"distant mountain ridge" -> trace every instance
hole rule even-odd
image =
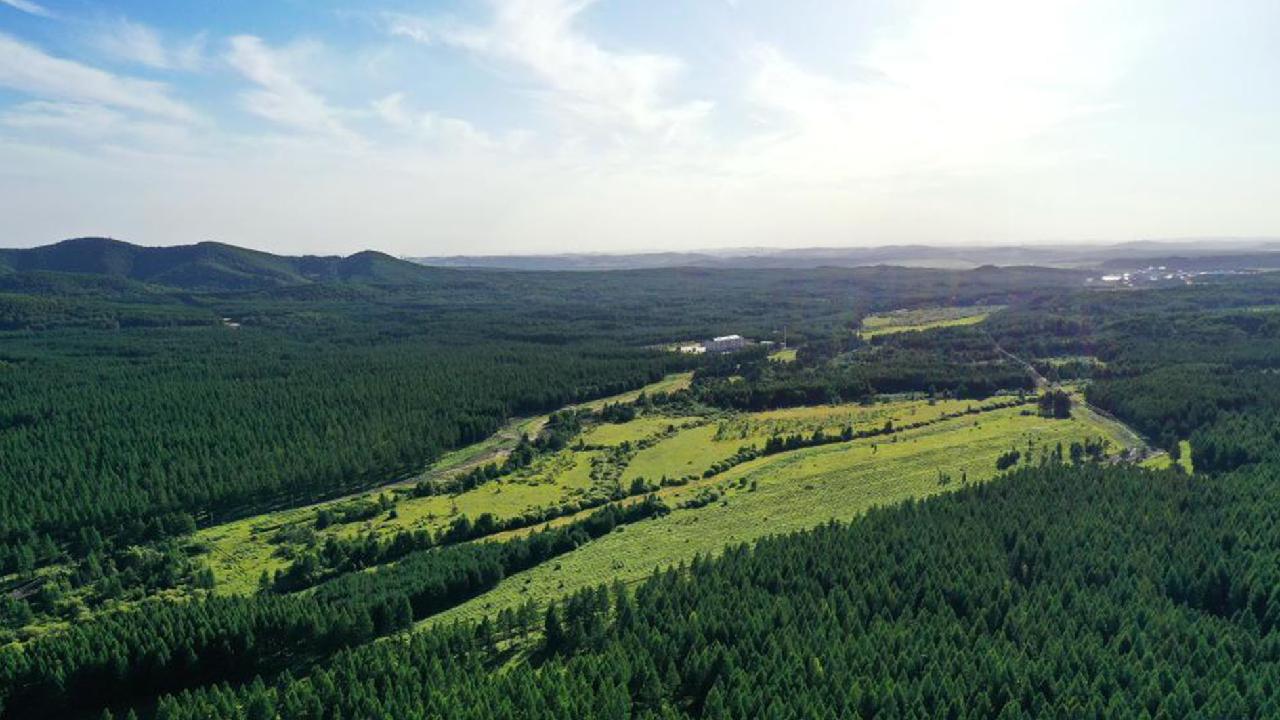
[[[712,251],[635,253],[630,254],[574,253],[543,255],[446,256],[407,258],[417,263],[438,267],[525,270],[609,270],[683,267],[764,269],[771,268],[860,267],[883,265],[953,269],[970,269],[986,265],[1009,266],[1033,266],[1088,269],[1144,266],[1145,261],[1171,257],[1192,258],[1209,255],[1227,257],[1250,254],[1272,267],[1280,267],[1280,238],[1207,238],[1175,241],[1143,241],[1106,245],[966,246],[893,245],[868,247],[782,249],[774,248],[747,248]]]
[[[248,290],[323,282],[343,282],[377,284],[403,284],[423,281],[432,273],[428,268],[375,251],[366,251],[347,256],[282,256],[214,242],[164,247],[145,247],[109,238],[88,237],[67,240],[51,245],[25,249],[0,249],[0,273],[56,272],[95,275],[192,290]]]
[[[84,237],[33,248],[0,250],[0,286],[10,291],[71,282],[121,292],[147,292],[147,286],[195,291],[250,291],[338,283],[358,285],[405,285],[436,281],[453,270],[552,271],[771,269],[861,268],[883,266],[968,270],[985,267],[1038,267],[1089,272],[1126,272],[1156,265],[1190,271],[1280,270],[1280,241],[1267,239],[1212,239],[1176,242],[1148,241],[1110,245],[1015,246],[938,246],[912,245],[853,248],[755,248],[719,251],[624,254],[573,253],[552,255],[463,256],[400,259],[384,253],[366,250],[347,256],[285,256],[214,242],[162,247],[141,246],[110,238]]]

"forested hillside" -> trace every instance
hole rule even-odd
[[[1164,290],[1089,291],[1076,273],[1022,268],[949,272],[890,268],[794,271],[676,269],[603,273],[530,273],[429,269],[406,281],[361,281],[362,273],[209,289],[115,266],[0,274],[0,639],[0,699],[5,717],[535,717],[780,717],[1263,716],[1272,714],[1277,652],[1272,481],[1279,451],[1274,375],[1280,351],[1280,284],[1265,275]],[[670,344],[728,333],[777,342],[726,355],[670,353]],[[1195,474],[1134,468],[1158,448],[1176,454],[1189,440]],[[860,320],[887,310],[921,323],[867,333]],[[875,503],[939,494],[848,521]],[[229,586],[213,572],[214,562],[252,575]],[[739,546],[741,538],[818,525],[817,529]],[[446,471],[418,475],[435,461],[456,456]],[[555,581],[560,564],[586,572]],[[462,624],[439,621],[462,608]]]
[[[43,247],[0,250],[0,271],[23,272],[37,271],[96,275],[195,290],[239,290],[331,281],[348,281],[372,283],[402,283],[420,281],[431,274],[421,267],[378,252],[366,251],[347,257],[285,257],[214,242],[206,242],[187,246],[143,247],[107,238],[78,238]]]
[[[1280,531],[1269,508],[1280,500],[1271,472],[1245,473],[1209,483],[1174,475],[1115,469],[1066,470],[1050,467],[1028,470],[988,485],[876,513],[850,526],[837,525],[730,550],[722,557],[658,575],[633,590],[617,587],[582,593],[537,619],[541,634],[530,662],[496,672],[512,630],[500,624],[442,629],[346,652],[305,678],[201,690],[161,701],[157,717],[172,720],[212,717],[244,718],[431,717],[468,718],[652,717],[769,718],[1272,717],[1278,712],[1274,691],[1280,679],[1280,608],[1274,595]]]
[[[64,550],[77,554],[98,544],[98,535],[126,545],[183,533],[224,516],[267,504],[295,503],[403,476],[447,450],[490,436],[505,419],[635,387],[660,378],[679,358],[590,345],[568,348],[525,343],[448,344],[420,336],[385,340],[371,347],[349,338],[217,328],[121,331],[99,337],[58,331],[6,344],[0,382],[5,401],[0,421],[0,476],[23,480],[0,484],[0,531],[6,539],[0,558],[0,571],[30,569]]]
[[[70,258],[89,265],[69,269],[92,274],[26,273],[1,276],[0,319],[9,330],[0,357],[0,475],[23,480],[0,485],[0,572],[29,570],[65,554],[81,558],[103,538],[123,545],[189,532],[196,524],[270,505],[298,503],[399,477],[453,448],[488,437],[505,419],[640,386],[690,362],[646,345],[738,329],[760,337],[830,333],[867,307],[915,301],[942,293],[984,299],[1022,292],[1029,278],[1066,283],[1072,276],[1052,271],[1018,270],[963,273],[830,271],[808,279],[802,274],[701,271],[582,276],[420,270],[432,281],[378,286],[356,282],[314,283],[247,292],[191,292],[126,279],[161,252],[187,253],[188,248],[144,249],[110,240],[105,247],[100,263],[61,245],[20,252],[13,257]],[[307,258],[274,258],[276,265],[306,266]]]
[[[1007,347],[1030,356],[1094,356],[1104,362],[1081,369],[1091,379],[1087,394],[1091,402],[1120,416],[1167,449],[1178,453],[1179,440],[1190,440],[1195,466],[1207,471],[1225,471],[1248,464],[1280,458],[1280,435],[1276,435],[1276,414],[1280,406],[1280,383],[1276,383],[1277,360],[1280,356],[1280,281],[1265,275],[1245,283],[1188,288],[1174,292],[1081,294],[1050,303],[1036,302],[993,319],[991,331]]]
[[[576,595],[535,618],[508,614],[478,626],[445,627],[341,654],[306,677],[183,693],[160,703],[160,718],[276,715],[305,718],[371,715],[474,717],[715,717],[1269,717],[1278,714],[1274,691],[1280,676],[1280,615],[1273,558],[1280,546],[1280,531],[1270,510],[1276,503],[1275,439],[1268,418],[1275,406],[1266,377],[1275,370],[1275,284],[1262,282],[1164,293],[1089,295],[1015,308],[981,331],[1029,357],[1088,357],[1094,380],[1087,395],[1172,447],[1189,436],[1205,474],[1155,473],[1124,466],[1034,467],[986,485],[872,514],[853,523],[770,540],[662,573],[637,588],[605,587]],[[968,329],[915,336],[906,345],[941,348],[968,336]],[[506,666],[510,643],[527,648],[527,663]],[[854,346],[833,351],[848,362],[877,350]],[[761,378],[806,377],[801,365],[778,374],[765,367]],[[1225,453],[1222,446],[1255,446],[1257,454]],[[1151,374],[1182,381],[1152,383]]]

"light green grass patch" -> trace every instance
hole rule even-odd
[[[629,403],[633,402],[643,393],[650,395],[657,393],[671,393],[688,388],[692,382],[693,372],[687,372],[668,375],[662,380],[648,385],[640,389],[572,406],[576,409],[585,409],[598,410],[608,404]]]
[[[1174,465],[1174,461],[1167,452],[1159,452],[1141,463],[1142,467],[1159,470],[1168,469]],[[1187,474],[1193,474],[1194,468],[1191,452],[1191,445],[1189,441],[1183,440],[1179,442],[1180,456],[1177,462]]]
[[[877,336],[905,332],[913,332],[939,328],[972,325],[985,321],[990,314],[1002,310],[1004,306],[991,305],[987,306],[947,307],[898,310],[880,315],[867,316],[863,320],[859,334],[865,341]]]
[[[717,462],[735,454],[742,443],[717,442],[715,438],[716,430],[715,424],[702,426],[684,430],[672,437],[658,442],[654,446],[637,452],[622,475],[623,486],[639,477],[655,483],[663,477],[679,478],[691,475],[697,477]]]
[[[318,511],[352,502],[375,501],[381,493],[392,494],[392,488],[409,486],[423,479],[447,477],[487,463],[501,461],[524,433],[534,437],[547,422],[547,414],[535,417],[514,419],[485,441],[447,453],[423,472],[412,477],[397,479],[384,486],[335,500],[248,517],[202,529],[193,538],[194,544],[210,547],[207,560],[217,579],[216,593],[239,594],[255,592],[262,571],[271,574],[286,567],[289,561],[270,540],[281,528],[290,525],[314,526]],[[336,525],[316,533],[320,543],[328,536],[350,537],[364,533],[393,534],[401,530],[436,529],[445,526],[460,512],[474,518],[487,511],[500,518],[522,515],[536,508],[560,505],[592,491],[590,474],[592,453],[577,453],[567,450],[539,460],[531,468],[456,496],[433,496],[397,499],[394,518],[383,512],[371,520]],[[688,387],[693,373],[678,373],[638,390],[586,403],[577,407],[597,409],[608,403],[632,402],[642,393],[669,392]],[[623,434],[645,434],[634,429],[618,430]]]
[[[960,412],[987,402],[948,400],[930,401],[920,399],[866,404],[845,403],[837,405],[800,407],[753,413],[728,414],[701,427],[684,430],[636,454],[622,476],[624,486],[638,477],[655,483],[663,477],[674,479],[690,476],[698,477],[718,462],[734,456],[740,448],[751,446],[762,448],[771,436],[800,434],[809,437],[819,428],[829,435],[837,435],[847,426],[853,426],[855,430],[880,429],[888,422],[898,426],[935,420],[945,414]]]
[[[1078,364],[1096,367],[1106,367],[1106,363],[1095,356],[1085,355],[1076,355],[1074,356],[1057,356],[1044,358],[1044,362],[1053,367],[1061,367],[1069,365]]]
[[[678,428],[688,422],[697,420],[697,418],[685,417],[674,417],[658,415],[647,415],[625,423],[603,423],[582,434],[583,443],[590,446],[617,446],[625,442],[635,443],[662,433],[672,426]]]
[[[851,403],[790,408],[739,415],[721,423],[723,436],[750,442],[763,442],[773,435],[811,434],[819,428],[828,434],[838,434],[845,426],[851,426],[856,430],[879,429],[889,422],[897,426],[934,420],[944,415],[958,413],[991,401],[907,399],[865,404]]]
[[[787,363],[794,362],[796,358],[797,349],[793,348],[787,348],[774,352],[768,356],[771,361]]]
[[[394,514],[384,512],[369,520],[335,525],[315,532],[319,543],[328,537],[350,538],[370,533],[388,537],[402,530],[441,530],[462,513],[474,519],[487,512],[500,519],[523,515],[535,509],[561,505],[588,493],[593,485],[590,477],[591,459],[598,453],[564,450],[535,464],[534,468],[487,483],[465,493],[398,499]],[[285,525],[298,524],[314,528],[316,513],[314,508],[279,512],[222,525],[199,532],[195,539],[211,548],[207,559],[215,574],[218,593],[239,594],[252,592],[257,588],[260,574],[265,570],[269,575],[288,566],[289,559],[276,554],[280,546],[270,541],[276,532]]]
[[[616,580],[634,583],[658,569],[704,554],[719,552],[726,544],[751,541],[767,535],[812,527],[830,520],[850,520],[872,507],[930,495],[960,487],[962,475],[971,483],[994,477],[996,457],[1014,447],[1035,457],[1089,437],[1105,436],[1118,451],[1126,439],[1083,414],[1068,420],[1048,420],[1013,408],[943,421],[927,427],[898,434],[896,442],[875,438],[818,447],[757,459],[720,475],[659,493],[674,507],[706,488],[720,489],[723,499],[697,509],[676,509],[670,515],[624,527],[553,561],[505,579],[495,590],[427,621],[443,623],[478,617],[531,600],[542,604],[582,588]],[[950,477],[948,484],[940,484],[939,473]]]

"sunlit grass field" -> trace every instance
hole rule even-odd
[[[794,362],[796,358],[797,352],[797,348],[784,348],[786,349],[779,350],[769,355],[769,359],[776,362]]]
[[[505,579],[495,590],[430,620],[435,623],[475,617],[531,600],[540,604],[578,589],[614,580],[636,581],[661,568],[690,559],[698,553],[715,553],[728,544],[754,540],[763,536],[811,527],[827,521],[852,519],[872,507],[930,495],[995,477],[995,458],[1014,447],[1023,453],[1023,462],[1040,462],[1059,446],[1091,437],[1106,437],[1114,453],[1126,446],[1127,437],[1084,413],[1067,420],[1051,420],[1023,413],[1023,408],[1011,408],[952,419],[887,437],[870,438],[759,458],[711,478],[659,491],[672,508],[708,490],[716,490],[722,497],[703,507],[675,510],[668,516],[625,527],[544,565]]]
[[[246,593],[255,591],[261,574],[283,569],[290,563],[272,539],[284,526],[314,526],[318,512],[353,502],[375,502],[380,495],[427,478],[446,477],[489,462],[500,462],[523,434],[536,435],[546,423],[547,415],[514,419],[489,439],[444,455],[421,474],[342,499],[258,515],[202,529],[193,537],[194,544],[209,548],[208,561],[215,574],[217,593]],[[437,529],[447,526],[458,513],[474,518],[487,511],[499,518],[521,515],[534,508],[556,506],[583,495],[591,487],[590,470],[592,453],[565,451],[539,460],[529,469],[456,496],[435,496],[397,499],[394,518],[388,511],[368,520],[332,526],[316,533],[320,543],[327,536],[348,537],[365,533],[392,534],[400,530]],[[641,393],[672,392],[689,386],[692,373],[679,373],[640,389],[576,406],[597,409],[609,403],[633,402]],[[652,428],[664,427],[673,420],[641,419],[645,427],[602,426],[598,429],[616,439],[640,439]]]
[[[968,307],[946,307],[899,310],[884,314],[867,316],[863,320],[859,335],[867,340],[879,335],[926,330],[945,327],[972,325],[984,322],[991,313],[1001,310],[1005,306],[972,306]]]
[[[699,509],[679,509],[668,518],[640,524],[601,539],[558,561],[558,566],[573,567],[576,579],[568,583],[553,566],[531,570],[528,591],[518,595],[542,600],[564,590],[616,576],[635,580],[655,567],[765,534],[810,526],[832,519],[848,519],[872,506],[925,495],[993,476],[995,457],[1016,446],[1027,457],[1041,457],[1057,446],[1087,437],[1106,436],[1117,450],[1141,442],[1124,427],[1079,407],[1071,420],[1051,422],[1035,415],[1024,405],[947,418],[995,402],[1014,403],[1013,396],[980,401],[895,398],[868,403],[792,408],[753,413],[708,410],[702,415],[667,415],[654,410],[624,424],[603,423],[588,428],[564,450],[538,457],[531,466],[461,493],[413,497],[384,488],[339,501],[261,515],[201,530],[194,540],[208,549],[219,593],[253,593],[261,575],[285,568],[295,547],[276,539],[281,529],[307,530],[321,543],[328,537],[389,536],[404,530],[440,531],[462,514],[474,519],[487,512],[499,520],[528,516],[532,511],[592,506],[616,492],[630,493],[637,478],[652,486],[668,481],[658,492],[673,508],[710,489],[725,496]],[[889,424],[896,433],[778,454],[751,461],[705,479],[704,472],[749,446],[761,448],[772,435],[811,437],[816,429],[835,437],[847,426],[857,431],[883,430]],[[543,417],[513,421],[499,436],[447,457],[426,473],[456,472],[503,456],[515,438],[546,421]],[[365,519],[316,528],[317,513],[353,502],[375,502],[386,493],[390,505]],[[646,548],[613,548],[627,534],[642,537]],[[512,592],[508,581],[483,603],[500,603]],[[679,375],[647,389],[680,387],[688,378]],[[592,511],[587,508],[555,522],[566,522]],[[901,429],[916,423],[932,423],[912,430]]]
[[[319,542],[328,537],[353,537],[370,533],[388,537],[401,530],[439,530],[449,525],[456,516],[465,514],[473,519],[487,512],[500,519],[523,515],[533,509],[557,506],[584,495],[592,486],[590,461],[600,453],[567,449],[536,461],[532,467],[458,494],[400,498],[394,501],[394,512],[381,512],[371,519],[334,525],[315,532]],[[196,541],[211,546],[209,561],[217,579],[217,590],[228,593],[246,593],[256,589],[260,574],[265,570],[270,574],[287,566],[288,559],[276,555],[279,545],[271,541],[277,531],[287,525],[314,527],[318,511],[341,503],[328,504],[268,514],[203,530],[197,534]],[[380,493],[374,492],[360,498],[364,500],[376,499]]]
[[[1191,474],[1195,471],[1191,454],[1192,449],[1189,441],[1183,440],[1180,444],[1180,456],[1177,462],[1187,474]],[[1174,461],[1168,453],[1162,452],[1153,456],[1142,463],[1143,467],[1160,470],[1169,468],[1174,465]]]
[[[583,433],[581,438],[583,443],[589,446],[618,446],[625,442],[635,443],[662,433],[672,426],[679,428],[687,423],[700,421],[695,417],[673,417],[662,415],[640,417],[627,423],[603,423]]]

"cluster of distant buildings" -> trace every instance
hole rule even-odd
[[[1195,271],[1158,266],[1150,266],[1140,270],[1103,275],[1098,278],[1088,278],[1087,283],[1092,284],[1099,283],[1106,286],[1121,287],[1131,287],[1142,285],[1177,283],[1191,285],[1196,278],[1212,275],[1252,274],[1239,271],[1222,270],[1218,271]]]
[[[678,351],[687,354],[718,353],[732,352],[743,349],[750,343],[741,335],[733,334],[714,338],[701,342],[678,345]]]

